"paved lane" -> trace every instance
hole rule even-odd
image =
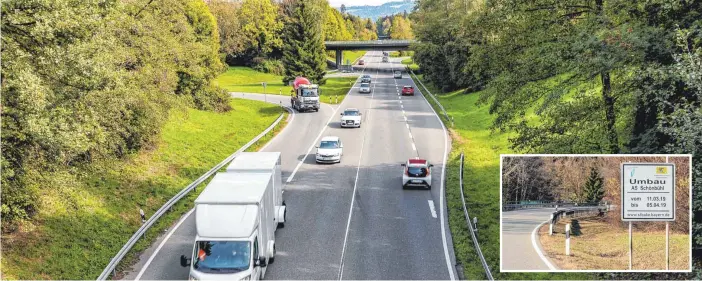
[[[539,242],[532,240],[532,233],[540,224],[548,220],[551,214],[554,210],[551,208],[544,208],[542,209],[528,209],[502,212],[501,239],[501,270],[509,270],[513,271],[528,270],[535,270],[546,271],[550,270],[548,265],[540,255],[534,246],[534,242]]]

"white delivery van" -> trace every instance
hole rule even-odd
[[[273,263],[275,255],[275,237],[276,223],[274,219],[274,176],[270,173],[221,172],[216,174],[195,201],[196,235],[191,258],[181,255],[181,265],[190,268],[189,280],[258,280],[265,276],[267,264]]]
[[[274,183],[275,209],[275,214],[274,218],[278,226],[283,228],[286,217],[286,205],[283,196],[284,191],[283,187],[281,167],[281,152],[242,152],[231,162],[226,169],[227,172],[235,172],[268,173],[273,174]]]

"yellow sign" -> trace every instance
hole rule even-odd
[[[668,174],[668,172],[667,167],[663,166],[657,166],[656,169],[656,174]]]

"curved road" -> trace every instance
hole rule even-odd
[[[262,149],[266,151],[281,151],[285,197],[288,207],[288,222],[276,234],[277,257],[274,263],[269,265],[264,279],[455,279],[454,256],[444,203],[442,177],[448,142],[446,134],[438,118],[416,87],[417,95],[413,97],[399,97],[402,86],[414,83],[405,72],[403,79],[393,79],[392,70],[403,68],[398,59],[393,57],[389,63],[381,63],[381,52],[366,53],[364,73],[372,75],[373,94],[358,94],[358,81],[339,106],[326,105],[318,112],[292,114],[287,127]],[[188,269],[179,265],[180,254],[190,255],[195,234],[195,221],[192,212],[186,215],[142,255],[132,272],[125,274],[124,279],[165,280],[182,280],[188,278]],[[401,190],[401,163],[416,156],[429,159],[434,165],[433,190]],[[320,137],[330,135],[339,136],[345,144],[341,163],[330,165],[314,164],[314,148]],[[360,109],[364,114],[362,128],[339,128],[339,111],[351,107]],[[289,105],[289,96],[267,95],[267,101]],[[245,94],[244,98],[265,99],[262,95]]]
[[[541,247],[538,241],[538,233],[534,233],[538,227],[549,219],[550,215],[554,212],[554,208],[536,208],[502,212],[501,231],[501,248],[500,271],[506,272],[513,271],[521,272],[528,271],[547,271],[556,269],[540,249]]]

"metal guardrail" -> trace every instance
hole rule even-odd
[[[541,208],[557,208],[564,207],[562,208],[573,207],[589,207],[602,206],[601,204],[583,203],[579,204],[570,202],[549,202],[535,203],[517,204],[508,202],[502,204],[502,211],[511,211],[520,209]]]
[[[124,257],[152,225],[171,208],[176,203],[203,182],[232,160],[239,154],[249,148],[277,126],[284,116],[282,112],[281,115],[264,131],[214,167],[186,187],[169,200],[160,208],[145,222],[142,225],[112,259],[97,279],[98,280],[105,280],[112,274],[116,273],[116,267]]]
[[[424,92],[428,93],[429,95],[439,107],[442,111],[446,119],[450,121],[453,128],[454,126],[454,120],[447,113],[445,109],[441,103],[436,98],[426,87],[423,83],[409,67],[406,67],[407,71],[412,75],[413,75],[416,81],[424,88]]]
[[[486,273],[487,279],[491,281],[494,280],[491,272],[482,252],[479,244],[477,240],[476,232],[471,221],[468,213],[463,190],[464,187],[463,180],[464,153],[462,152],[460,156],[460,163],[459,176],[460,190],[464,213],[474,245],[474,246]]]

